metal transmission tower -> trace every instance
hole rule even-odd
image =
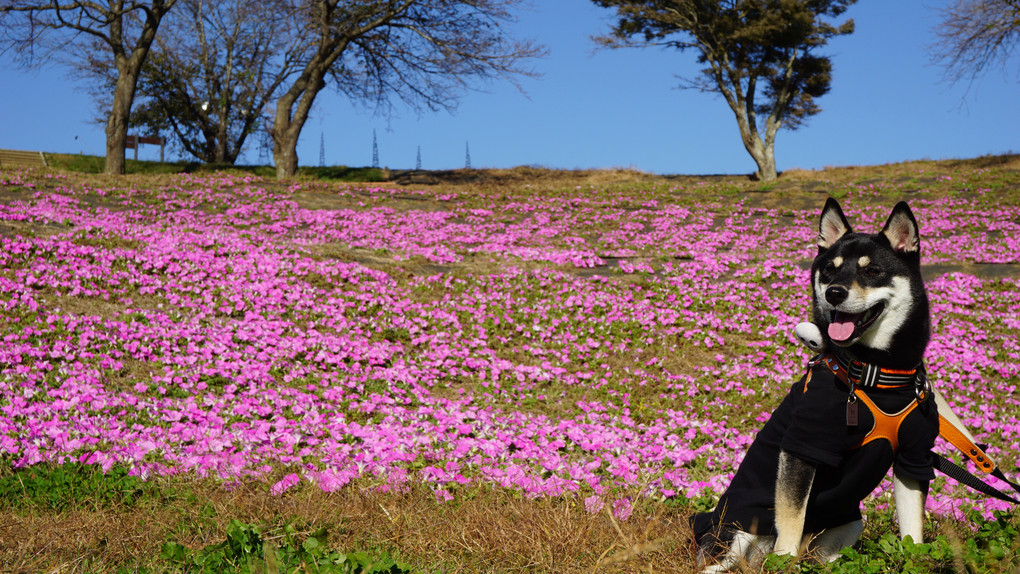
[[[266,131],[261,131],[260,140],[258,147],[259,151],[259,165],[271,165],[271,160],[270,153],[272,145],[272,136]]]
[[[324,138],[324,134],[320,133],[320,142],[319,165],[321,167],[325,167],[325,155]]]
[[[471,169],[471,158],[469,146],[468,142],[466,142],[465,147],[465,169]]]
[[[419,171],[422,169],[421,158],[421,153],[420,144],[417,148],[416,165],[416,170]]]
[[[379,156],[378,145],[377,141],[376,130],[373,130],[373,139],[372,154],[373,154],[372,161],[372,168],[380,168],[379,160]]]

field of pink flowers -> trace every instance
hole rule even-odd
[[[442,503],[471,488],[506,488],[528,497],[573,497],[593,513],[610,507],[618,519],[627,520],[634,496],[709,500],[723,490],[758,428],[801,372],[810,353],[793,341],[792,327],[808,317],[808,276],[818,211],[825,200],[766,204],[747,200],[747,183],[659,186],[642,189],[571,189],[552,194],[473,194],[302,183],[288,187],[238,175],[185,175],[113,185],[30,171],[0,171],[0,460],[13,467],[74,461],[109,467],[120,465],[139,477],[191,474],[218,478],[226,488],[254,478],[278,495],[305,481],[328,493],[357,480],[394,490],[411,481],[428,484]],[[943,178],[908,198],[919,220],[935,329],[927,360],[932,378],[1008,474],[1016,475],[1020,456],[1020,268],[1020,204],[994,201],[980,170]],[[904,192],[896,186],[857,184],[833,188],[859,230],[875,231]],[[940,479],[928,504],[934,513],[951,514],[973,505],[987,512],[1004,507]]]

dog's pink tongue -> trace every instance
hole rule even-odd
[[[827,332],[831,339],[835,341],[845,341],[850,339],[854,333],[856,314],[848,314],[836,312],[831,323],[829,324]]]

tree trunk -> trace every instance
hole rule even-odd
[[[750,79],[746,92],[738,80],[734,80],[731,85],[727,85],[724,74],[719,73],[716,77],[720,90],[732,111],[736,120],[743,145],[758,167],[758,171],[754,175],[757,180],[765,182],[774,181],[777,177],[774,156],[774,146],[775,132],[778,127],[773,121],[767,120],[765,140],[763,140],[758,129],[754,103],[754,92],[756,84],[754,77]]]
[[[229,110],[225,104],[220,109],[219,122],[217,126],[215,160],[216,164],[234,164],[228,153],[228,141],[229,135],[227,127]]]
[[[126,173],[126,159],[125,148],[126,138],[129,126],[130,114],[136,83],[136,75],[129,72],[122,72],[119,76],[115,89],[113,104],[107,122],[105,131],[106,137],[106,153],[105,174],[122,175]]]
[[[278,136],[274,138],[273,155],[276,168],[277,178],[281,179],[296,176],[298,165],[298,159],[296,149],[297,141],[297,137]]]
[[[775,159],[774,148],[775,141],[781,122],[777,119],[780,115],[774,110],[766,120],[765,133],[761,148],[761,161],[757,161],[759,169],[755,175],[760,182],[772,182],[778,178]]]
[[[305,72],[278,101],[273,126],[273,155],[278,179],[296,176],[298,167],[297,144],[304,125],[308,118],[314,99],[325,85],[324,77],[328,67],[315,62],[307,67]]]
[[[770,125],[764,142],[756,129],[752,129],[752,125],[746,116],[741,115],[739,107],[734,109],[743,144],[746,150],[755,162],[758,168],[754,175],[757,180],[764,182],[771,182],[778,178],[777,174],[774,153],[774,131]]]
[[[298,166],[298,160],[296,148],[298,139],[301,131],[300,127],[295,128],[295,123],[291,117],[291,110],[294,105],[295,100],[289,92],[278,101],[272,132],[273,144],[273,158],[276,169],[277,179],[283,179],[296,175]]]
[[[770,182],[775,181],[778,177],[774,154],[774,146],[770,144],[762,146],[759,154],[751,154],[758,166],[758,170],[755,174],[755,178],[759,181],[764,182]]]
[[[758,162],[758,171],[755,175],[759,181],[767,182],[774,181],[779,177],[779,173],[775,169],[775,147],[768,144],[765,148],[762,161]]]
[[[109,21],[109,35],[105,40],[112,49],[118,74],[113,103],[106,127],[106,162],[105,173],[115,175],[123,175],[126,171],[125,148],[126,138],[129,127],[130,114],[137,87],[138,76],[155,38],[159,24],[167,12],[175,4],[177,0],[156,0],[145,14],[139,36],[134,47],[127,50],[124,39],[124,20],[123,2],[110,4],[111,8],[116,6],[118,10],[112,10],[104,14]]]

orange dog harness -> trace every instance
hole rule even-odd
[[[853,394],[857,400],[861,400],[871,412],[875,421],[872,429],[861,441],[851,448],[858,448],[874,440],[885,439],[891,444],[893,452],[897,452],[899,447],[898,435],[900,426],[905,418],[920,404],[918,400],[913,400],[902,410],[894,414],[887,413],[878,407],[865,393],[855,390]]]
[[[873,428],[857,447],[880,438],[887,439],[896,451],[898,447],[898,428],[909,413],[928,397],[926,381],[919,390],[918,398],[898,413],[890,414],[883,411],[864,393],[855,386],[871,381],[869,387],[880,389],[901,387],[913,383],[916,377],[925,376],[916,369],[907,371],[886,369],[879,369],[854,361],[849,364],[842,363],[835,355],[828,353],[815,358],[809,364],[824,364],[835,376],[852,389],[849,399],[851,402],[862,400],[874,416],[875,423]],[[940,435],[974,463],[980,471],[991,474],[998,468],[980,446],[971,441],[945,417],[939,414],[939,429]],[[905,377],[907,382],[901,382],[901,377]]]
[[[876,440],[884,439],[889,442],[894,453],[899,449],[899,429],[903,422],[927,396],[926,388],[919,389],[917,398],[909,403],[897,413],[887,413],[876,404],[861,387],[875,389],[886,389],[901,388],[915,384],[915,380],[919,375],[919,369],[907,370],[897,370],[878,368],[855,361],[848,364],[841,361],[833,354],[826,354],[811,362],[815,364],[823,364],[842,382],[850,388],[848,399],[848,424],[855,426],[857,418],[856,411],[858,401],[863,402],[873,416],[874,423],[872,428],[859,443],[852,446],[853,450]]]
[[[905,419],[920,404],[931,396],[930,387],[922,365],[913,370],[893,370],[852,361],[848,364],[831,353],[815,356],[809,363],[809,367],[822,363],[841,381],[849,387],[847,416],[849,424],[856,424],[856,403],[861,400],[872,414],[875,421],[873,427],[854,449],[879,439],[887,439],[895,453],[899,448],[899,429]],[[1007,483],[1016,491],[1020,493],[1020,485],[1010,481],[985,451],[984,445],[978,445],[968,437],[966,431],[939,412],[939,435],[954,446],[981,471]],[[962,483],[983,493],[1002,500],[1020,504],[1020,500],[1015,499],[986,483],[944,456],[934,453],[935,468]],[[891,415],[880,409],[861,387],[881,389],[901,388],[909,385],[916,385],[916,398],[897,413]],[[805,393],[810,379],[810,369],[805,384]],[[941,408],[948,408],[944,403]]]

